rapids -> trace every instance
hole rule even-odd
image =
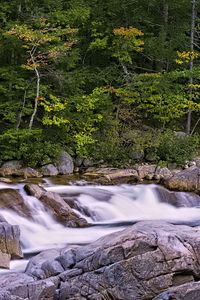
[[[38,253],[43,250],[53,248],[60,248],[70,244],[77,245],[89,243],[105,235],[122,229],[132,223],[142,220],[165,220],[177,224],[191,224],[196,223],[198,226],[200,219],[200,209],[198,206],[192,207],[176,207],[166,202],[159,198],[156,185],[131,185],[125,184],[117,186],[98,186],[86,184],[82,186],[78,185],[54,185],[48,179],[44,185],[46,190],[58,193],[62,196],[77,202],[80,209],[75,211],[88,220],[91,226],[84,228],[67,228],[55,221],[50,213],[39,200],[26,194],[23,188],[23,184],[7,185],[9,184],[0,184],[0,189],[5,188],[13,188],[19,191],[27,205],[31,208],[32,214],[32,220],[20,216],[10,210],[1,210],[0,213],[11,225],[19,225],[21,233],[21,243],[23,252],[25,256],[25,260],[15,261],[11,261],[11,270],[20,271],[24,270],[30,256]],[[183,193],[176,193],[178,198],[184,198],[188,201],[193,197],[189,194]],[[196,196],[196,202],[200,204],[200,197]]]

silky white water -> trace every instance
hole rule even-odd
[[[0,189],[5,188],[11,188],[18,189],[23,197],[24,201],[31,210],[32,214],[32,218],[25,218],[18,215],[11,210],[1,210],[0,214],[5,218],[7,222],[13,225],[19,225],[21,234],[21,240],[22,248],[24,253],[37,253],[43,250],[53,248],[64,247],[69,244],[85,244],[94,241],[100,237],[115,231],[120,230],[126,226],[125,222],[133,222],[143,220],[165,220],[175,222],[187,222],[200,220],[200,208],[196,207],[183,207],[177,208],[171,205],[160,201],[156,192],[156,186],[152,185],[131,185],[109,186],[97,186],[87,185],[83,186],[61,185],[53,185],[49,182],[45,186],[46,190],[59,193],[61,196],[73,199],[77,202],[79,207],[85,210],[77,211],[81,216],[87,219],[90,224],[96,226],[90,226],[86,228],[69,228],[65,227],[54,220],[49,210],[35,197],[27,196],[23,189],[23,184],[14,185],[0,184]],[[18,270],[23,269],[22,265],[26,265],[26,261],[21,262],[15,261],[11,263],[11,269]],[[87,216],[83,213],[87,209]]]

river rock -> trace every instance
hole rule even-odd
[[[41,169],[42,174],[45,176],[54,176],[58,175],[59,172],[57,168],[52,164],[48,164],[48,165],[43,166]]]
[[[133,180],[138,180],[138,172],[134,169],[117,169],[119,170],[114,170],[110,172],[111,173],[105,175],[105,179],[106,178],[111,181],[116,180],[127,178],[127,179],[130,178],[135,179]]]
[[[153,177],[153,179],[157,180],[159,181],[163,179],[167,179],[171,177],[172,176],[172,172],[166,167],[162,167],[158,166],[156,169],[155,173]]]
[[[24,203],[24,199],[23,198],[19,193],[18,191],[10,188],[5,188],[7,189],[0,189],[0,209],[10,209],[14,211],[18,214],[24,217],[29,217],[31,216],[31,212],[28,206]]]
[[[145,165],[139,165],[137,168],[137,170],[139,177],[140,180],[146,179],[150,180],[153,179],[156,169],[157,166],[155,165],[151,165],[147,164]]]
[[[90,177],[94,180],[95,179],[97,179],[97,182],[104,183],[111,183],[109,182],[116,183],[121,182],[137,181],[138,179],[138,172],[134,169],[127,169],[107,168],[97,168],[91,167],[87,169],[87,170],[84,174],[85,177]]]
[[[3,223],[0,223],[0,267],[5,268],[9,268],[9,265],[11,257],[14,258],[21,258],[23,257],[19,241],[20,231],[18,226],[11,225],[5,222],[1,222]]]
[[[24,188],[28,194],[36,197],[47,207],[50,209],[56,219],[62,223],[66,226],[71,227],[83,227],[87,226],[87,221],[77,215],[63,199],[61,196],[56,193],[50,192],[48,192],[43,188],[38,185],[32,184],[26,184]]]
[[[158,195],[159,201],[166,203],[168,203],[176,207],[200,207],[200,196],[194,193],[190,193],[180,192],[170,191],[161,186],[157,186],[156,189],[155,189]]]
[[[36,170],[30,167],[25,167],[27,168],[23,168],[22,170],[24,178],[38,178],[42,177],[42,174]]]
[[[7,176],[23,176],[23,165],[21,161],[18,161],[14,160],[12,161],[8,161],[3,164],[0,169],[0,176],[4,177]]]
[[[63,174],[72,174],[74,170],[74,165],[72,157],[65,151],[63,151],[60,156],[58,160],[57,166],[59,174],[65,175]]]
[[[164,183],[167,188],[174,190],[187,191],[191,191],[200,192],[200,168],[193,166],[174,174],[173,176],[166,180],[165,181]]]

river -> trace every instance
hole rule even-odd
[[[87,244],[105,235],[122,229],[137,221],[146,220],[165,220],[173,223],[188,224],[199,224],[200,216],[200,210],[198,206],[200,203],[200,196],[183,193],[176,193],[175,196],[179,201],[184,200],[184,203],[191,203],[191,200],[195,199],[195,206],[191,207],[185,207],[184,204],[177,207],[168,203],[164,199],[159,196],[157,185],[147,185],[143,184],[135,185],[130,185],[126,184],[114,186],[92,185],[84,182],[83,185],[71,184],[61,185],[52,183],[48,178],[43,184],[46,190],[58,193],[65,198],[78,204],[76,211],[79,215],[87,219],[90,224],[88,228],[67,228],[57,222],[53,217],[48,209],[44,207],[42,203],[34,197],[27,195],[23,188],[24,184],[20,183],[11,185],[0,183],[0,189],[9,188],[17,189],[23,197],[25,203],[31,208],[32,214],[32,219],[22,217],[10,210],[1,210],[0,213],[11,225],[19,225],[21,233],[21,243],[24,256],[24,260],[15,260],[11,262],[11,271],[23,271],[28,261],[28,258],[46,249],[65,247],[67,245],[79,245]]]

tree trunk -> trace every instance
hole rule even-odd
[[[37,80],[36,95],[35,100],[33,113],[32,113],[29,125],[29,126],[30,131],[32,128],[34,119],[37,112],[38,102],[38,101],[40,94],[40,75],[35,62],[33,54],[35,50],[34,48],[34,50],[30,52],[32,62],[33,62],[35,72]]]
[[[193,67],[194,63],[192,53],[194,50],[194,36],[195,28],[196,10],[196,0],[192,0],[192,8],[191,21],[191,25],[190,42],[190,50],[191,54],[190,63],[190,68],[189,68],[191,73],[189,82],[190,86],[193,84],[193,74],[192,76]],[[192,115],[192,111],[190,107],[188,111],[187,122],[186,133],[189,135],[191,131],[191,125]],[[191,101],[192,99],[192,90],[190,87],[190,93],[189,95]]]

